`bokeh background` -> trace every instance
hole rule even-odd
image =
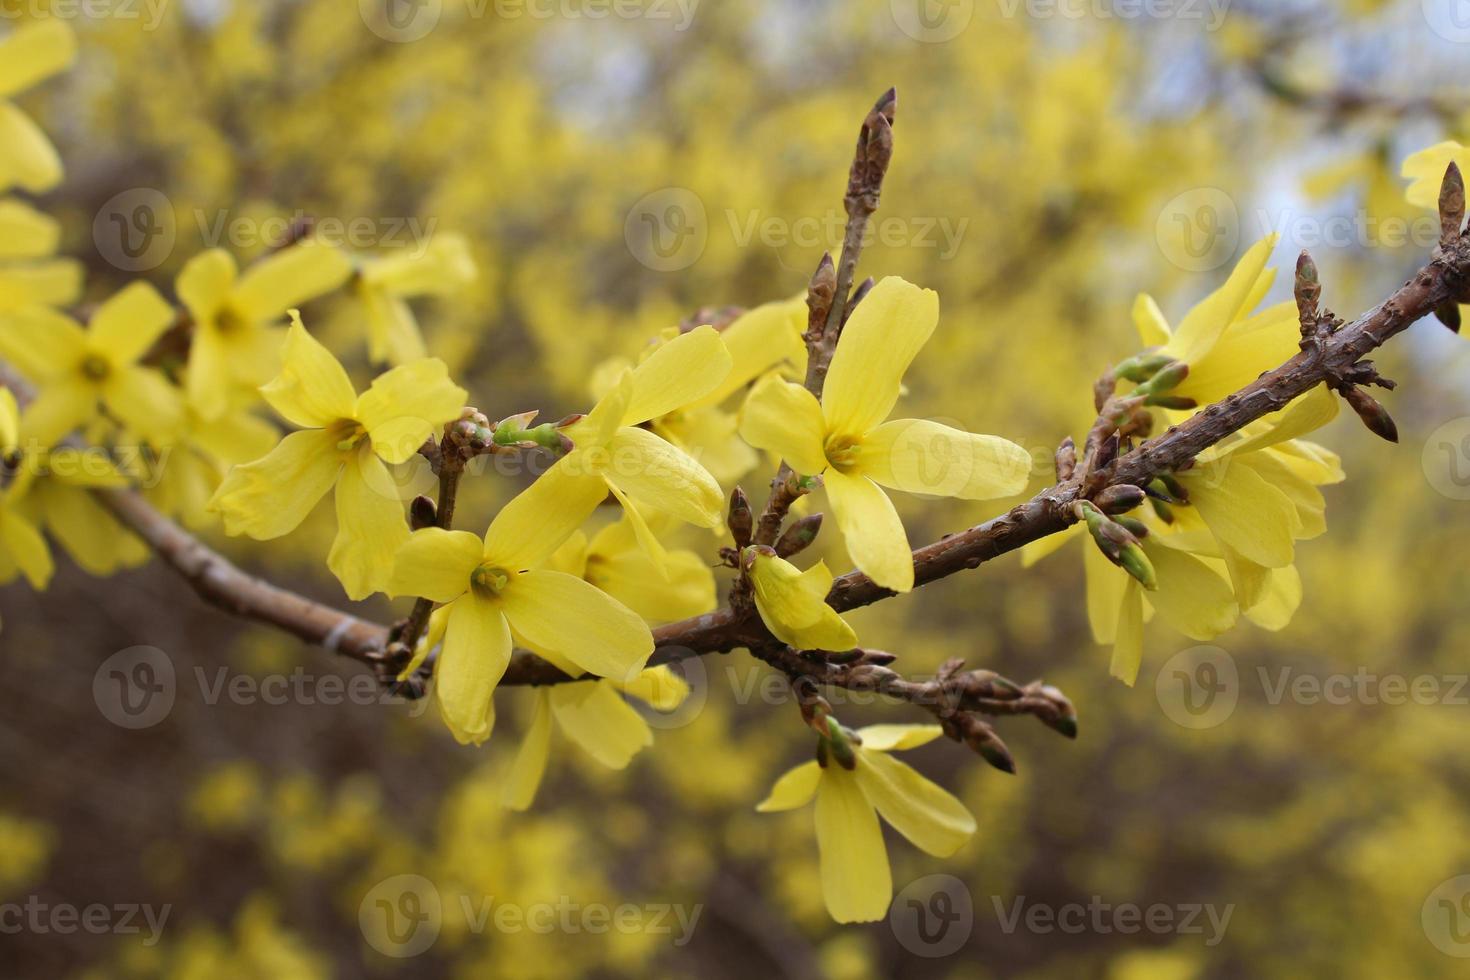
[[[1024,682],[1043,675],[1077,703],[1082,735],[1070,743],[1026,718],[1000,724],[1020,768],[1010,777],[944,740],[908,758],[965,799],[981,829],[953,860],[935,860],[890,837],[899,908],[891,922],[838,928],[822,909],[810,811],[763,817],[752,806],[813,745],[767,669],[739,652],[690,665],[694,696],[625,772],[606,771],[560,740],[537,806],[523,815],[500,809],[497,789],[527,715],[529,692],[501,691],[496,736],[479,750],[455,745],[430,707],[363,694],[358,666],[205,608],[157,565],[95,580],[65,561],[47,593],[0,589],[0,903],[170,907],[162,932],[0,930],[0,970],[15,977],[671,976],[1143,978],[1463,976],[1470,950],[1470,666],[1470,347],[1426,322],[1380,354],[1402,441],[1382,444],[1348,416],[1319,436],[1343,456],[1349,482],[1327,490],[1329,535],[1298,548],[1307,599],[1290,627],[1274,635],[1245,624],[1206,651],[1158,625],[1137,687],[1113,682],[1087,630],[1076,547],[1027,571],[1014,555],[851,616],[867,644],[893,651],[917,675],[956,655]],[[858,122],[879,92],[898,86],[897,148],[863,273],[901,275],[941,293],[941,328],[908,377],[908,411],[1007,436],[1044,453],[1088,421],[1090,379],[1137,346],[1128,311],[1135,292],[1150,290],[1175,322],[1261,234],[1279,230],[1278,267],[1313,249],[1331,309],[1351,317],[1379,301],[1425,259],[1437,226],[1402,199],[1401,158],[1440,139],[1470,135],[1470,17],[1454,2],[1123,0],[645,0],[482,0],[124,0],[92,6],[5,0],[0,30],[42,16],[69,17],[82,40],[75,68],[20,98],[61,148],[68,179],[39,203],[65,222],[64,252],[86,263],[91,299],[140,276],[168,291],[181,263],[212,243],[257,256],[268,219],[367,219],[366,251],[387,253],[449,230],[468,236],[480,277],[458,294],[417,308],[430,344],[491,419],[535,406],[549,419],[587,407],[593,369],[706,306],[749,306],[794,295],[841,233],[841,192]],[[145,729],[114,725],[93,694],[100,664],[138,644],[164,651],[178,683],[171,709]],[[267,546],[206,536],[248,567],[331,603],[345,602],[322,562],[334,522],[327,507],[301,532]],[[363,926],[373,901],[402,874],[421,875],[442,902],[428,948],[403,957]],[[496,928],[494,907],[637,905],[646,929]],[[109,216],[161,195],[168,242],[145,257],[119,255]],[[975,523],[1007,506],[899,501],[915,542]],[[327,300],[307,312],[365,378],[358,305]],[[461,526],[482,526],[514,481],[474,480]],[[901,704],[838,704],[844,722],[924,720]],[[247,693],[268,677],[291,680],[284,697]],[[714,558],[715,540],[692,532],[685,543]],[[363,615],[401,615],[379,599]],[[742,481],[758,496],[765,468]]]

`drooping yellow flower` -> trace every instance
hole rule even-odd
[[[938,295],[892,276],[879,282],[857,308],[844,329],[829,370],[821,403],[803,386],[770,376],[757,385],[745,405],[740,434],[754,446],[780,454],[798,474],[823,475],[831,506],[855,565],[881,586],[904,593],[913,587],[913,566],[907,536],[894,507],[879,485],[912,493],[977,500],[1007,496],[1025,489],[1032,461],[1025,449],[1000,437],[968,433],[926,420],[886,420],[898,399],[904,372],[938,325]]]
[[[45,552],[44,543],[13,519],[18,514],[33,527],[44,528],[65,550],[78,565],[92,575],[103,576],[144,563],[150,555],[144,542],[124,527],[89,492],[95,488],[126,488],[130,482],[102,450],[65,447],[31,453],[23,453],[15,463],[15,471],[6,499],[14,513],[7,520],[11,534],[19,530],[19,544],[7,538],[13,557],[33,583],[42,569],[49,575],[50,559],[41,560]]]
[[[54,147],[41,129],[18,108],[9,99],[70,65],[76,54],[75,34],[63,19],[49,18],[15,30],[0,41],[0,191],[17,186],[37,194],[52,189],[62,179],[62,163]]]
[[[179,422],[182,402],[176,389],[158,372],[137,363],[155,341],[175,321],[174,311],[151,286],[140,282],[127,287],[98,307],[86,328],[59,312],[36,306],[9,315],[0,336],[0,354],[41,388],[22,418],[23,438],[36,441],[38,448],[46,448],[98,414],[99,405],[134,431],[159,441],[168,441]]]
[[[742,562],[752,586],[757,609],[763,621],[777,638],[799,650],[847,651],[857,646],[857,637],[854,631],[825,600],[834,578],[822,560],[804,572],[780,557],[770,547],[754,546],[744,550]]]
[[[434,237],[422,254],[396,254],[363,262],[354,281],[354,289],[367,308],[369,353],[375,363],[400,364],[426,356],[425,345],[413,312],[407,302],[410,298],[447,295],[476,279],[477,271],[463,235],[443,234]]]
[[[289,309],[341,286],[353,272],[350,261],[335,248],[307,241],[282,250],[240,272],[231,254],[215,248],[192,258],[183,268],[176,283],[177,294],[190,313],[194,327],[188,362],[187,389],[191,403],[207,419],[216,418],[227,410],[233,385],[259,385],[279,369],[282,335],[279,325]]]
[[[575,497],[600,501],[609,491],[618,499],[639,540],[661,569],[667,554],[632,500],[683,521],[711,529],[722,523],[724,498],[718,483],[695,459],[639,424],[666,414],[708,395],[728,376],[732,359],[714,328],[703,326],[666,342],[635,368],[625,369],[616,383],[583,420],[566,429],[576,448],[555,464],[542,479],[582,484]],[[596,508],[592,507],[577,516],[577,525]]]
[[[816,798],[815,818],[824,898],[830,915],[839,923],[878,921],[884,917],[892,897],[892,878],[878,815],[912,843],[930,855],[947,857],[955,853],[977,829],[972,815],[957,798],[887,753],[920,746],[943,734],[937,725],[885,725],[866,726],[847,738],[852,748],[852,768],[845,767],[832,751],[825,753],[825,762],[813,760],[786,772],[774,785],[768,797],[756,807],[761,813],[796,809]]]
[[[394,368],[376,378],[366,392],[358,396],[344,368],[327,349],[307,332],[293,309],[281,373],[260,391],[281,416],[303,429],[287,436],[265,457],[230,470],[209,504],[223,516],[227,533],[268,541],[294,530],[334,485],[338,531],[327,562],[351,598],[360,599],[385,588],[397,550],[410,534],[395,483],[386,465],[406,462],[432,434],[461,413],[467,393],[449,380],[446,365],[432,358]]]
[[[632,680],[642,669],[654,646],[650,630],[639,616],[577,576],[539,567],[573,532],[605,494],[605,486],[580,480],[548,479],[550,471],[507,504],[494,518],[483,539],[469,532],[431,528],[418,531],[399,549],[388,589],[389,594],[422,596],[446,606],[435,612],[443,640],[435,667],[435,694],[448,727],[460,742],[477,744],[489,737],[493,723],[492,694],[511,659],[512,631],[540,650],[553,651],[582,671],[620,680]],[[432,637],[425,648],[431,650],[439,641]]]
[[[652,623],[672,622],[711,611],[716,606],[716,587],[713,573],[707,561],[688,549],[667,550],[663,567],[658,567],[639,543],[631,521],[626,517],[605,526],[590,538],[579,529],[548,559],[547,567],[582,578]],[[649,522],[654,531],[667,519],[655,514]]]
[[[31,306],[62,306],[75,302],[81,290],[82,277],[80,264],[74,260],[52,258],[59,243],[60,225],[56,220],[18,201],[0,199],[0,314]]]
[[[1144,345],[1189,366],[1188,375],[1167,394],[1194,399],[1201,406],[1222,399],[1295,355],[1299,351],[1300,329],[1295,303],[1285,302],[1252,313],[1274,281],[1275,270],[1265,266],[1280,236],[1273,233],[1251,246],[1222,286],[1190,309],[1176,330],[1171,330],[1152,297],[1140,293],[1133,306],[1133,320]]]
[[[502,804],[518,812],[530,808],[542,780],[549,758],[553,726],[560,729],[570,740],[599,763],[614,770],[624,769],[638,752],[652,744],[653,734],[647,722],[622,696],[632,695],[663,711],[674,711],[688,694],[688,685],[665,665],[644,670],[629,684],[606,680],[554,685],[537,689],[531,722],[502,788]],[[558,664],[566,671],[570,665]]]

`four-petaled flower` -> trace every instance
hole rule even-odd
[[[834,578],[822,560],[803,572],[765,546],[751,546],[742,553],[742,565],[751,583],[757,611],[767,626],[778,639],[800,650],[848,651],[857,646],[857,637],[853,630],[825,600]]]

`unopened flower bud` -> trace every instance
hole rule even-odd
[[[1076,444],[1072,437],[1068,436],[1057,449],[1054,457],[1056,478],[1060,481],[1065,481],[1071,479],[1075,472],[1077,457]]]
[[[1165,393],[1175,388],[1185,380],[1189,373],[1189,366],[1184,362],[1175,360],[1161,368],[1145,382],[1139,385],[1133,394],[1145,397]]]
[[[1120,484],[1108,487],[1095,496],[1094,503],[1106,514],[1119,514],[1135,509],[1147,498],[1143,488],[1129,484]]]
[[[738,486],[732,491],[727,519],[727,526],[731,533],[737,548],[746,548],[751,542],[754,523],[753,513],[743,489]]]
[[[1398,435],[1396,425],[1384,406],[1373,398],[1362,388],[1354,385],[1346,387],[1342,392],[1344,398],[1369,430],[1387,441],[1397,443]]]
[[[435,503],[429,496],[419,495],[412,500],[410,507],[410,525],[412,530],[416,530],[437,526],[437,509]]]
[[[788,527],[778,540],[775,546],[776,553],[779,557],[788,558],[797,554],[809,547],[815,540],[822,526],[823,518],[822,513],[815,513],[801,518]]]
[[[1122,548],[1118,563],[1122,567],[1146,589],[1152,591],[1157,589],[1157,581],[1155,572],[1150,561],[1140,545],[1133,543]]]

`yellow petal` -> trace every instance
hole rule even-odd
[[[787,300],[762,304],[741,314],[719,333],[733,364],[724,381],[708,394],[694,403],[699,406],[718,405],[735,392],[784,360],[792,360],[805,353],[801,336],[807,324],[805,293]]]
[[[14,395],[8,388],[0,387],[0,455],[7,454],[14,450],[18,442],[19,407]]]
[[[878,282],[852,314],[842,332],[830,366],[822,401],[828,432],[851,436],[861,435],[888,417],[900,393],[902,379],[912,361],[933,333],[938,321],[939,301],[937,293],[916,286],[896,277],[887,277]]]
[[[465,236],[453,233],[435,235],[419,255],[404,251],[367,263],[362,270],[363,279],[390,295],[398,297],[447,294],[474,280],[478,274]]]
[[[233,257],[226,250],[215,248],[193,257],[185,264],[176,281],[176,291],[197,325],[212,320],[225,304],[237,277],[238,267]]]
[[[706,561],[693,552],[682,550],[666,552],[662,568],[633,540],[634,532],[628,521],[619,521],[608,528],[621,528],[632,546],[613,551],[603,550],[604,532],[600,532],[592,547],[595,560],[584,564],[579,575],[650,622],[670,622],[708,612],[716,606],[716,591],[713,573]],[[568,568],[557,568],[572,574],[579,574]]]
[[[369,358],[374,363],[402,364],[425,357],[427,350],[415,316],[407,302],[399,298],[386,295],[378,288],[362,288],[358,292],[364,303],[368,319]]]
[[[1324,383],[1292,401],[1286,408],[1261,418],[1254,427],[1252,435],[1228,447],[1228,451],[1236,456],[1270,447],[1310,434],[1333,420],[1338,413],[1338,399]]]
[[[724,499],[720,487],[703,467],[681,450],[645,429],[625,427],[616,432],[609,446],[611,457],[605,472],[606,478],[630,497],[686,522],[705,527],[717,527],[722,523]]]
[[[740,437],[751,445],[779,456],[800,474],[819,475],[828,465],[824,452],[825,425],[820,404],[807,389],[772,374],[757,383],[746,400],[740,419]]]
[[[653,743],[652,733],[646,721],[624,699],[612,683],[598,681],[556,685],[551,690],[551,706],[557,724],[570,739],[602,765],[614,769],[624,769],[639,751]]]
[[[16,200],[0,200],[0,259],[7,260],[43,258],[55,252],[60,240],[60,223],[55,219]]]
[[[120,488],[128,486],[128,479],[107,456],[105,451],[94,448],[63,447],[52,450],[46,457],[46,476],[51,480],[69,487],[88,488]]]
[[[107,356],[114,366],[129,364],[139,359],[176,320],[176,312],[150,284],[136,281],[119,292],[97,308],[89,323],[89,337],[92,347]]]
[[[241,274],[231,294],[232,305],[251,323],[277,319],[289,309],[329,292],[342,285],[352,273],[352,265],[342,252],[332,247],[308,241],[282,250],[256,263]]]
[[[629,680],[642,670],[655,645],[648,627],[638,616],[586,582],[572,576],[548,570],[532,570],[515,576],[500,595],[506,614],[515,630],[530,642],[561,655],[584,670],[600,676]]]
[[[87,352],[86,334],[76,322],[59,312],[39,307],[31,307],[7,316],[0,332],[0,356],[33,381],[40,382],[72,371]]]
[[[102,397],[108,408],[134,433],[155,441],[168,441],[175,435],[182,422],[184,409],[181,392],[167,381],[159,371],[134,364],[128,364],[112,371],[102,387]]]
[[[541,563],[561,545],[592,513],[607,496],[606,482],[601,476],[565,465],[573,458],[569,456],[554,465],[502,508],[493,520],[485,536],[485,557],[511,570],[530,568]]]
[[[928,743],[941,736],[943,732],[939,725],[895,724],[890,723],[866,726],[857,730],[864,750],[876,752],[901,751],[918,747]]]
[[[509,809],[523,811],[529,808],[534,799],[547,766],[552,730],[552,715],[550,705],[550,688],[533,691],[535,701],[531,722],[524,736],[501,790],[501,803]]]
[[[1221,546],[1220,550],[1234,589],[1238,606],[1243,611],[1249,612],[1267,596],[1275,570],[1250,561],[1228,546]]]
[[[1450,162],[1457,162],[1463,172],[1470,168],[1470,149],[1453,140],[1448,140],[1433,145],[1408,156],[1401,165],[1401,175],[1413,182],[1405,191],[1408,202],[1421,208],[1436,209],[1442,182]]]
[[[39,530],[29,521],[12,508],[0,505],[0,549],[22,572],[33,589],[42,590],[46,588],[55,569],[45,541]]]
[[[93,419],[96,412],[97,387],[78,379],[67,378],[50,383],[39,392],[22,413],[19,436],[22,444],[44,448],[54,445],[80,425]]]
[[[439,359],[424,359],[397,367],[379,376],[356,402],[355,416],[368,430],[375,452],[387,462],[400,464],[413,456],[429,436],[460,415],[468,394],[449,380],[447,366]]]
[[[1232,322],[1243,318],[1251,312],[1247,303],[1260,296],[1258,283],[1267,272],[1265,266],[1280,236],[1272,233],[1254,244],[1239,261],[1224,284],[1191,309],[1162,351],[1191,365],[1209,353],[1221,335]]]
[[[465,531],[450,531],[439,528],[425,528],[412,533],[397,551],[387,591],[390,596],[422,596],[441,603],[452,602],[468,589],[470,577],[482,561],[483,541],[475,535]]]
[[[48,488],[44,495],[42,510],[46,528],[81,568],[94,576],[107,576],[122,568],[135,566],[147,559],[148,551],[138,538],[123,528],[102,506],[91,493],[76,487],[56,485]]]
[[[706,325],[679,336],[662,345],[632,371],[633,395],[620,420],[622,426],[631,426],[661,416],[695,402],[707,395],[721,384],[730,372],[732,361],[717,331]]]
[[[1289,565],[1283,568],[1270,570],[1268,583],[1260,600],[1246,612],[1247,618],[1256,625],[1271,631],[1279,631],[1289,624],[1300,604],[1303,596],[1301,578],[1295,566]]]
[[[341,420],[354,418],[357,395],[344,368],[323,344],[307,332],[297,312],[293,310],[283,355],[283,364],[280,374],[261,389],[261,394],[282,417],[303,428],[323,428]]]
[[[342,454],[336,449],[336,437],[324,430],[306,430],[289,434],[268,455],[257,461],[232,468],[211,499],[210,508],[221,513],[228,535],[245,534],[257,540],[267,540],[279,537],[295,529],[332,486],[342,465]]]
[[[1300,337],[1298,314],[1293,302],[1283,302],[1272,306],[1250,317],[1232,324],[1218,338],[1209,352],[1190,364],[1190,373],[1171,394],[1192,398],[1202,405],[1222,400],[1257,378],[1263,372],[1274,369],[1298,353]]]
[[[667,550],[651,528],[639,507],[613,482],[608,480],[605,485],[617,500],[623,511],[624,520],[632,530],[638,544],[654,569],[656,581],[660,583],[666,581],[669,573],[669,559]]]
[[[348,457],[336,484],[337,533],[328,558],[328,565],[343,586],[349,598],[359,600],[388,588],[398,549],[408,541],[410,531],[396,489],[382,461],[370,452],[360,450]]]
[[[892,897],[892,883],[886,850],[876,813],[859,786],[855,775],[834,765],[822,771],[817,790],[815,816],[824,899],[829,913],[839,923],[878,921],[884,917]]]
[[[76,56],[76,37],[70,26],[62,19],[50,17],[33,23],[19,26],[0,42],[0,97],[12,96],[25,90],[69,66]]]
[[[1116,635],[1109,673],[1131,687],[1135,683],[1142,659],[1143,602],[1141,589],[1137,581],[1130,576],[1126,576],[1126,584],[1119,610]]]
[[[206,322],[197,322],[190,345],[185,383],[189,403],[204,420],[212,420],[224,415],[230,407],[230,395],[234,382],[231,361],[221,333],[217,328]]]
[[[493,694],[511,659],[512,643],[509,627],[497,604],[477,597],[471,592],[455,601],[450,608],[443,645],[435,669],[435,693],[444,719],[454,737],[462,744],[481,744],[490,736],[494,721]]]
[[[1022,568],[1029,568],[1084,532],[1085,525],[1079,522],[1071,525],[1063,531],[1038,539],[1022,547],[1021,552]]]
[[[680,707],[690,693],[690,685],[669,667],[662,665],[645,669],[630,681],[617,682],[625,694],[636,697],[660,711],[671,712]]]
[[[861,442],[856,470],[882,485],[912,493],[975,500],[986,500],[1016,494],[1024,490],[1029,480],[1033,459],[1023,447],[997,436],[973,434],[926,420],[905,419],[887,422],[870,431]]]
[[[1145,293],[1140,293],[1136,296],[1132,309],[1132,317],[1143,347],[1151,347],[1162,346],[1168,343],[1171,337],[1171,332],[1167,322],[1153,297]]]
[[[81,293],[83,276],[81,264],[71,259],[55,259],[0,267],[0,312],[8,312],[32,305],[59,307],[76,303]]]
[[[767,797],[756,806],[757,812],[779,812],[799,808],[810,802],[817,791],[822,769],[816,761],[812,760],[790,769],[777,780]]]
[[[44,193],[60,183],[63,173],[62,162],[55,148],[42,130],[14,104],[0,99],[0,146],[5,147],[5,153],[0,155],[0,191],[16,185],[32,193]]]
[[[755,556],[750,572],[756,606],[761,618],[776,637],[787,644],[802,650],[847,651],[857,646],[857,635],[824,600],[833,578],[822,561],[804,573],[788,562],[772,554],[761,553]]]
[[[1281,567],[1291,562],[1294,552],[1293,539],[1300,526],[1293,504],[1286,494],[1269,484],[1251,468],[1227,457],[1207,475],[1187,473],[1180,476],[1189,493],[1191,503],[1219,541],[1255,563],[1271,568]]]
[[[852,477],[833,469],[826,473],[824,479],[834,514],[842,531],[847,549],[856,566],[879,585],[897,592],[907,592],[913,588],[913,568],[912,555],[904,528],[891,502],[881,489],[865,476]]]
[[[1147,601],[1169,625],[1193,639],[1202,641],[1212,639],[1234,626],[1239,612],[1230,581],[1199,559],[1184,552],[1151,544],[1152,539],[1146,539],[1144,548],[1156,572],[1158,589],[1148,594]]]
[[[918,848],[934,856],[949,857],[959,850],[976,831],[974,817],[957,798],[904,763],[884,753],[867,751],[865,747],[858,749],[857,782],[869,802],[888,823]]]

